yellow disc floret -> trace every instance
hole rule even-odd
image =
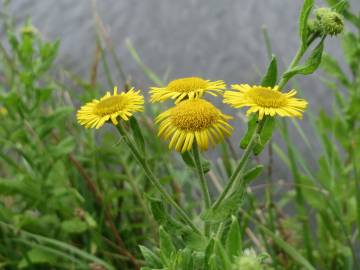
[[[194,99],[192,100],[186,100],[177,104],[176,106],[164,112],[157,117],[156,122],[160,124],[158,135],[166,139],[170,139],[169,148],[181,152],[190,151],[195,140],[201,150],[207,150],[210,143],[213,146],[227,136],[231,135],[232,128],[227,122],[227,120],[232,118],[222,113],[222,112],[209,102],[202,99]]]

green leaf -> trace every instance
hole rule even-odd
[[[10,31],[8,31],[7,34],[8,41],[11,46],[11,47],[15,52],[18,48],[19,44],[19,42],[17,38],[15,33]]]
[[[61,141],[56,145],[51,147],[50,150],[51,155],[56,158],[60,158],[72,152],[75,147],[75,143],[74,138],[69,136],[70,137],[68,137]]]
[[[184,226],[179,222],[174,219],[168,214],[162,201],[152,198],[148,197],[149,201],[150,199],[150,204],[151,210],[155,219],[159,224],[159,225],[163,225],[167,230],[168,231],[172,233],[173,232],[179,233],[180,230],[184,229]]]
[[[159,230],[160,246],[160,250],[162,257],[165,261],[168,261],[170,257],[171,259],[172,254],[176,252],[176,249],[172,242],[170,235],[166,232],[162,226],[161,225]]]
[[[181,156],[186,165],[192,168],[196,168],[194,160],[192,156],[189,151],[185,151],[187,152],[181,153]]]
[[[145,141],[142,133],[137,121],[135,117],[131,117],[129,121],[130,123],[131,130],[133,131],[134,137],[137,144],[142,153],[146,154],[145,153]]]
[[[59,49],[60,43],[60,41],[57,41],[53,43],[46,42],[45,44],[40,46],[40,50],[41,60],[40,64],[36,67],[36,72],[37,74],[41,74],[47,71],[52,65],[57,55]]]
[[[205,250],[206,247],[208,243],[207,239],[204,236],[197,233],[194,233],[194,231],[190,229],[186,230],[185,229],[183,233],[182,231],[182,238],[186,246],[187,247],[193,249],[191,250],[201,251]]]
[[[115,268],[109,264],[93,255],[64,242],[32,233],[30,233],[24,230],[20,230],[17,228],[9,224],[0,221],[0,230],[4,228],[17,234],[17,236],[21,236],[20,240],[30,246],[34,246],[55,254],[56,256],[60,256],[64,259],[68,259],[79,264],[83,265],[85,260],[86,261],[94,262],[110,270],[114,270]],[[34,244],[36,243],[41,243],[41,245]]]
[[[30,68],[32,63],[33,57],[34,52],[33,43],[34,40],[32,36],[28,35],[24,35],[22,39],[19,47],[18,52],[19,59],[24,66],[24,67],[29,68]]]
[[[257,118],[258,118],[256,114],[253,114],[249,120],[248,121],[248,126],[246,134],[245,134],[240,143],[240,147],[243,149],[245,149],[249,143],[256,128]]]
[[[277,60],[275,55],[272,55],[272,58],[270,62],[269,66],[265,75],[262,80],[261,85],[265,87],[274,87],[277,81],[277,71],[278,73],[277,66]]]
[[[322,58],[321,68],[329,75],[335,78],[340,82],[345,85],[349,85],[349,81],[348,81],[347,77],[341,68],[337,61],[330,56],[326,54],[324,54]]]
[[[235,216],[231,216],[232,220],[230,227],[230,228],[227,234],[225,243],[226,247],[226,250],[230,258],[240,255],[242,251],[242,240],[240,227],[237,219]]]
[[[201,216],[201,218],[205,221],[213,223],[217,223],[222,221],[224,220],[231,215],[236,214],[243,201],[244,197],[245,189],[246,184],[244,183],[238,187],[234,192],[225,199],[223,201],[216,209],[211,208],[205,211]]]
[[[259,155],[263,150],[268,141],[272,138],[272,135],[275,129],[276,123],[275,118],[273,117],[267,117],[262,130],[261,131],[259,140],[255,147],[253,151],[255,155]]]
[[[85,232],[87,229],[87,224],[79,219],[80,218],[73,218],[73,219],[62,222],[61,227],[64,232],[72,234],[79,234]]]
[[[356,74],[360,64],[358,59],[360,58],[360,40],[353,34],[355,33],[348,32],[343,35],[342,42],[343,51],[345,56],[346,62],[349,64],[353,74]]]
[[[140,250],[146,262],[150,268],[154,268],[158,269],[162,267],[161,259],[153,252],[145,246],[139,245]]]
[[[304,64],[295,67],[288,71],[288,72],[284,73],[283,78],[288,80],[289,79],[298,74],[307,75],[311,74],[316,71],[320,64],[321,63],[324,46],[324,38],[314,49]]]
[[[228,255],[220,241],[216,239],[215,242],[215,250],[216,258],[218,261],[221,270],[222,269],[231,269],[231,262]]]
[[[230,156],[229,150],[229,146],[228,146],[227,142],[222,142],[221,145],[221,152],[222,158],[221,160],[225,170],[228,177],[230,177],[233,171],[233,167],[232,160]]]
[[[299,32],[300,38],[302,45],[303,48],[305,48],[307,41],[309,33],[308,26],[308,22],[309,16],[314,4],[314,0],[304,0],[304,2],[303,6],[301,10],[300,16],[299,27]]]
[[[316,186],[314,182],[309,179],[308,177],[302,176],[301,177],[301,182],[303,193],[305,199],[308,204],[316,209],[321,210],[319,211],[326,209],[327,205],[327,200],[326,200],[322,190],[319,190],[319,187]]]
[[[215,242],[213,238],[209,241],[209,242],[205,250],[205,254],[204,261],[205,265],[204,266],[205,269],[209,267],[209,262],[212,255],[214,251]]]
[[[192,252],[190,249],[191,248],[186,247],[185,249],[180,251],[181,257],[180,262],[180,266],[182,266],[178,269],[195,269],[194,266]]]
[[[251,181],[257,177],[261,174],[263,169],[263,165],[258,165],[250,169],[244,173],[243,179],[247,184]]]
[[[195,169],[196,167],[195,162],[191,154],[191,152],[187,151],[183,153],[181,153],[181,156],[186,165],[190,167],[191,168]],[[203,171],[205,174],[211,170],[211,162],[207,160],[201,156],[200,158],[201,164]]]
[[[343,13],[345,9],[347,9],[349,6],[349,4],[347,0],[342,0],[340,1],[339,1],[331,7],[332,10],[339,13]]]
[[[28,253],[27,251],[27,257],[31,263],[32,264],[47,264],[54,265],[56,262],[56,257],[52,254],[43,250],[43,249],[36,248],[32,248]],[[22,259],[19,264],[18,267],[20,268],[24,268],[29,266],[27,261],[24,259]]]

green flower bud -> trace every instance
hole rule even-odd
[[[309,19],[308,24],[308,28],[311,33],[317,33],[319,34],[320,32],[319,25],[318,21],[317,21],[313,19]]]
[[[39,32],[34,26],[30,25],[26,25],[21,28],[20,29],[20,33],[23,35],[28,35],[33,36],[38,34]]]
[[[263,266],[260,258],[258,258],[254,250],[245,250],[242,256],[236,258],[235,263],[234,270],[263,270],[264,268]]]
[[[315,14],[316,18],[312,23],[310,20],[309,25],[310,31],[321,34],[322,35],[328,35],[332,36],[340,34],[344,29],[344,24],[343,17],[338,13],[329,8],[319,8],[315,10]]]

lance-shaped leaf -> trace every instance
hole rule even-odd
[[[266,122],[265,120],[264,126],[260,134],[260,138],[259,138],[258,142],[254,148],[254,153],[255,155],[259,155],[262,151],[267,143],[271,138],[274,130],[275,128],[275,118],[273,117],[267,117]]]
[[[181,153],[181,156],[186,165],[190,167],[191,168],[196,168],[195,162],[191,154],[187,151],[188,152]],[[201,164],[203,172],[206,173],[210,171],[211,169],[211,163],[207,160],[202,157],[200,157],[201,159]]]
[[[304,50],[307,44],[308,34],[309,36],[308,22],[309,16],[314,4],[314,0],[305,0],[300,14],[299,29],[299,33],[302,45],[302,47]]]
[[[284,79],[288,80],[294,76],[298,74],[307,75],[312,74],[319,66],[321,62],[324,46],[324,39],[322,39],[320,43],[316,46],[309,57],[304,64],[296,66],[290,70],[288,71],[283,75]]]
[[[142,153],[145,154],[145,143],[144,138],[138,123],[135,117],[131,117],[129,123],[130,121],[130,126],[134,136],[135,141],[139,148]]]
[[[234,256],[239,256],[242,251],[242,240],[240,227],[237,218],[233,215],[229,230],[227,234],[225,243],[226,247],[226,250],[230,258]]]

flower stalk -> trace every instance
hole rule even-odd
[[[181,218],[184,222],[192,228],[195,233],[202,234],[199,230],[193,223],[186,213],[175,201],[167,192],[161,185],[160,183],[153,173],[148,164],[147,161],[141,154],[137,148],[136,144],[132,141],[124,127],[119,123],[116,127],[122,137],[132,153],[135,158],[139,163],[143,169],[146,175],[150,181],[156,188],[160,192],[162,196],[170,205],[174,207],[177,213]]]
[[[231,176],[228,182],[223,191],[212,207],[213,209],[217,208],[230,192],[233,186],[238,186],[234,183],[236,183],[241,180],[241,175],[242,175],[250,156],[255,146],[258,141],[258,138],[260,134],[266,120],[266,118],[262,119],[264,120],[258,121],[258,122],[255,130],[246,148],[245,149],[243,154],[235,170]]]
[[[193,145],[193,153],[195,162],[196,170],[197,170],[200,181],[200,185],[201,187],[204,204],[206,210],[210,208],[211,206],[211,200],[209,191],[202,166],[200,158],[200,154],[198,146],[196,142]],[[205,236],[209,236],[210,230],[210,224],[207,222],[205,222]]]

